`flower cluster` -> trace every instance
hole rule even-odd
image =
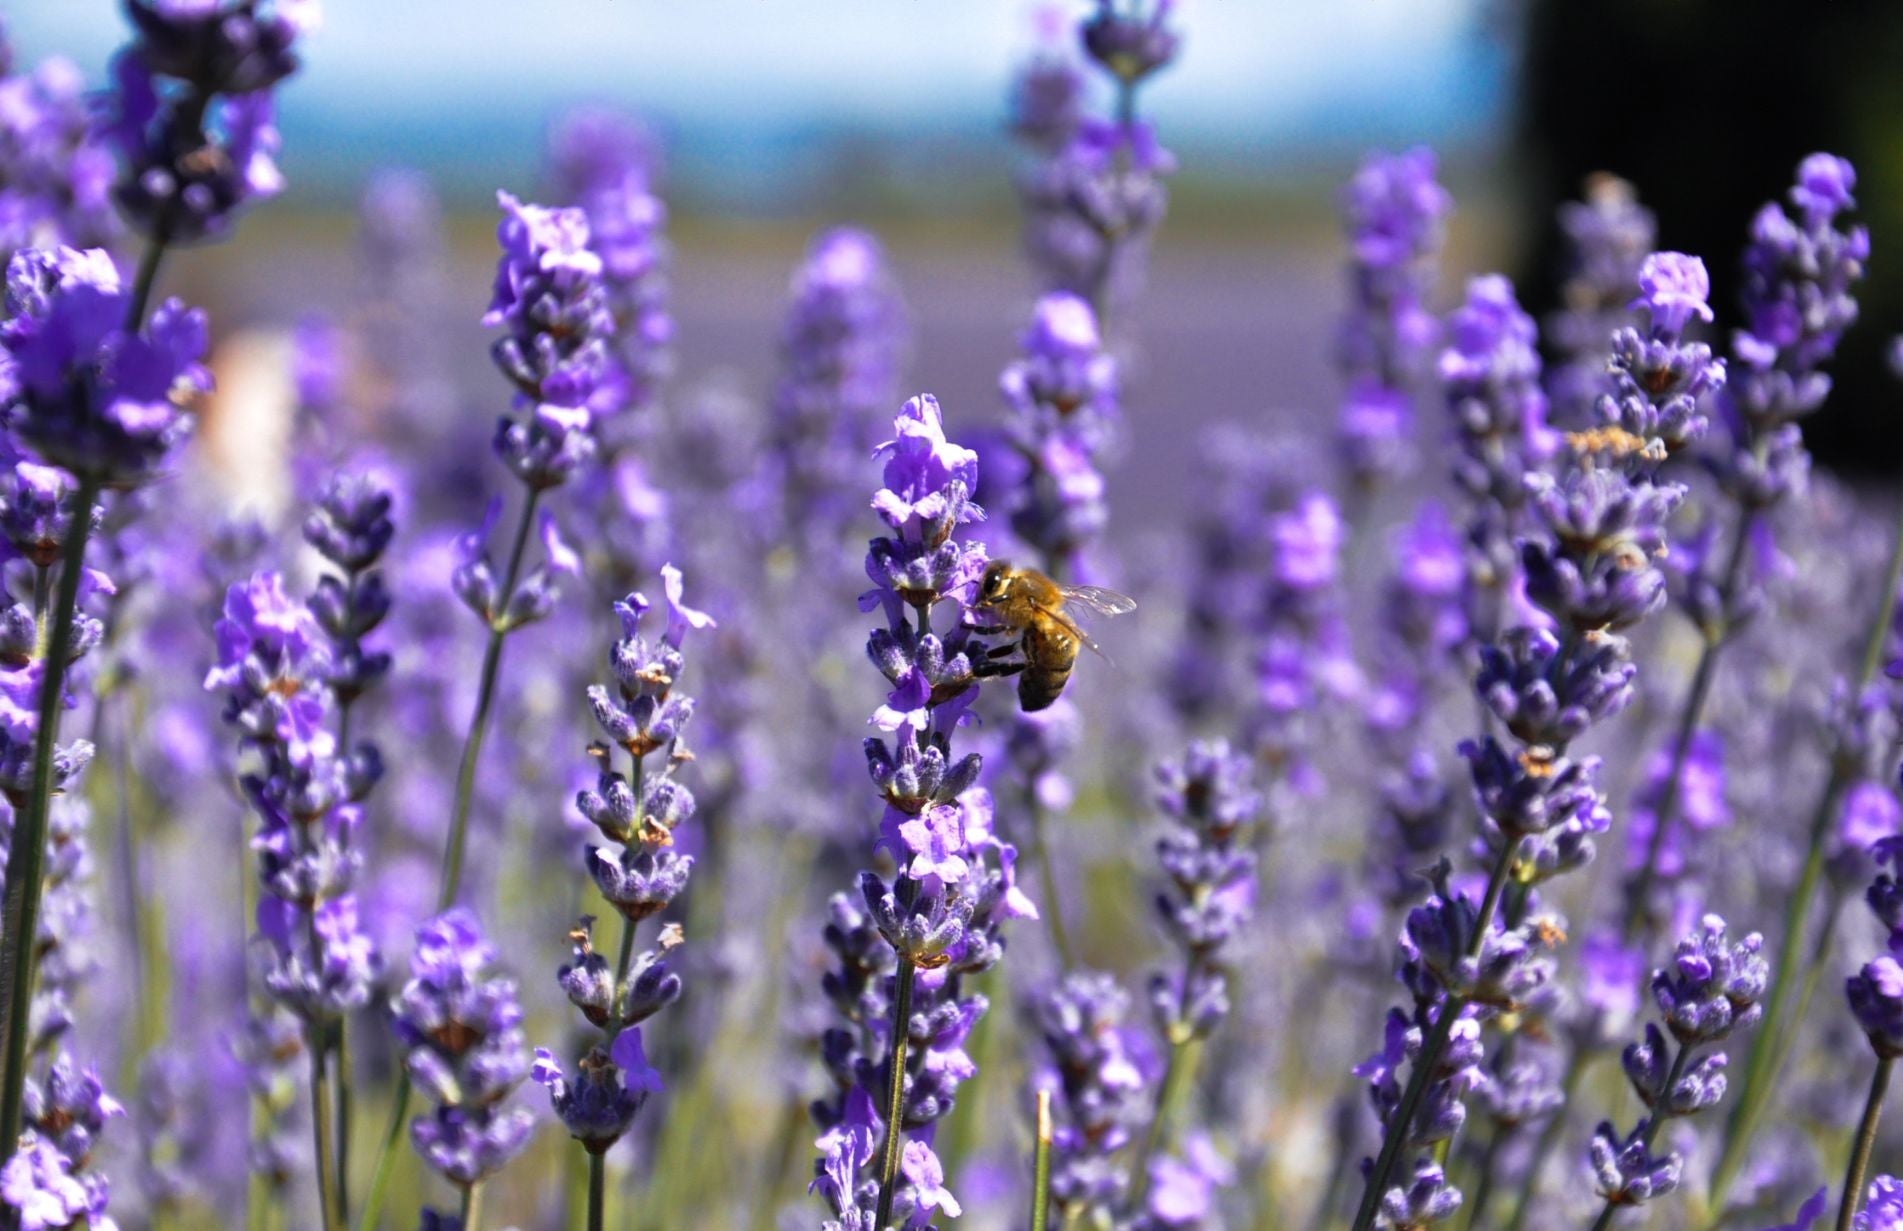
[[[603,409],[610,417],[596,425],[596,433],[610,454],[623,446],[629,433],[616,431],[612,412],[653,407],[669,368],[674,325],[669,305],[668,250],[664,235],[668,209],[657,193],[658,155],[644,130],[618,114],[598,108],[582,108],[566,116],[551,140],[554,175],[563,198],[582,211],[588,222],[588,246],[599,256],[608,309],[614,322],[610,349],[617,371],[606,383],[620,390],[620,405]]]
[[[1150,1083],[1141,1042],[1124,1022],[1129,999],[1112,975],[1080,970],[1069,975],[1035,1004],[1035,1022],[1049,1055],[1048,1066],[1033,1080],[1053,1094],[1054,1129],[1052,1147],[1051,1206],[1062,1219],[1106,1220],[1122,1208],[1131,1185],[1128,1163],[1121,1156],[1142,1116],[1142,1096]]]
[[[1622,1057],[1625,1074],[1647,1111],[1623,1138],[1609,1121],[1598,1125],[1589,1154],[1598,1192],[1610,1206],[1641,1205],[1678,1187],[1683,1163],[1676,1150],[1654,1153],[1656,1138],[1666,1120],[1694,1115],[1718,1105],[1727,1090],[1727,1054],[1712,1048],[1735,1032],[1757,1024],[1770,970],[1761,952],[1763,939],[1755,933],[1734,944],[1727,941],[1725,920],[1708,914],[1697,931],[1680,941],[1671,966],[1653,973],[1651,992],[1666,1029],[1648,1023],[1643,1039],[1626,1047]]]
[[[1018,188],[1026,213],[1025,248],[1047,289],[1069,291],[1089,301],[1101,315],[1139,280],[1149,238],[1164,217],[1168,196],[1164,181],[1175,171],[1175,160],[1158,142],[1150,125],[1136,117],[1137,86],[1175,59],[1180,40],[1169,24],[1171,0],[1129,4],[1103,0],[1078,29],[1086,55],[1115,83],[1119,105],[1113,122],[1081,114],[1082,81],[1067,63],[1048,59],[1032,64],[1019,84],[1014,127],[1035,155],[1019,175]]]
[[[1567,203],[1560,209],[1559,224],[1566,246],[1565,273],[1560,293],[1561,307],[1546,319],[1545,336],[1555,355],[1548,382],[1553,422],[1572,431],[1591,427],[1600,395],[1608,391],[1605,355],[1607,338],[1630,323],[1630,298],[1643,259],[1655,249],[1656,221],[1651,211],[1640,205],[1632,184],[1602,172],[1587,179],[1582,200]]]
[[[1034,550],[1048,574],[1082,580],[1090,575],[1085,553],[1107,524],[1104,479],[1099,469],[1101,455],[1115,443],[1119,424],[1116,361],[1104,348],[1094,312],[1085,300],[1063,291],[1041,297],[1035,306],[1032,325],[1021,338],[1022,355],[1006,367],[999,382],[1010,415],[1005,428],[1022,472],[1003,501],[1015,537]]]
[[[1353,483],[1364,487],[1405,469],[1411,462],[1414,394],[1439,328],[1428,305],[1451,198],[1436,180],[1436,157],[1423,147],[1397,155],[1373,154],[1360,167],[1343,193],[1342,207],[1350,248],[1349,269],[1351,304],[1338,338],[1338,355],[1349,385],[1338,418],[1337,438],[1344,470]]]
[[[279,573],[266,571],[231,586],[215,628],[218,656],[204,684],[225,694],[225,720],[236,730],[249,765],[240,778],[259,825],[252,846],[262,890],[257,918],[264,983],[272,996],[306,1023],[315,1037],[346,1013],[367,1004],[381,961],[361,927],[353,885],[363,861],[354,841],[362,817],[360,803],[382,773],[375,751],[345,749],[337,738],[337,696],[329,685],[335,662],[332,639],[310,607],[289,596]]]
[[[472,912],[460,906],[418,925],[410,966],[410,978],[392,1002],[397,1037],[405,1052],[405,1065],[414,1088],[433,1104],[411,1121],[411,1141],[425,1163],[459,1189],[468,1189],[495,1173],[527,1146],[534,1124],[531,1112],[506,1105],[510,1095],[529,1073],[530,1064],[521,1027],[522,1012],[514,981],[490,973],[497,956]]]
[[[1903,952],[1903,889],[1893,871],[1880,870],[1866,891],[1865,900],[1881,925],[1889,931],[1888,951],[1869,962],[1846,981],[1846,994],[1853,1017],[1864,1031],[1878,1057],[1889,1058],[1903,1054],[1903,969],[1895,955]],[[1892,834],[1875,843],[1871,851],[1881,870],[1903,866],[1903,839]]]
[[[609,349],[616,328],[599,253],[592,248],[589,218],[581,209],[526,205],[505,192],[498,197],[504,216],[496,234],[502,248],[485,325],[506,329],[490,348],[495,365],[514,386],[515,415],[501,417],[494,442],[497,455],[528,488],[538,491],[563,484],[595,453],[595,419],[625,404],[625,383]]]
[[[1208,1036],[1229,1012],[1228,983],[1222,952],[1253,917],[1256,885],[1255,829],[1263,800],[1251,784],[1252,768],[1248,755],[1219,742],[1193,744],[1181,758],[1158,766],[1156,801],[1169,822],[1155,849],[1165,879],[1155,901],[1167,937],[1183,959],[1180,973],[1159,974],[1151,981],[1150,996],[1159,1032],[1173,1047]]]
[[[1540,386],[1541,368],[1534,322],[1519,307],[1509,280],[1492,274],[1471,280],[1465,303],[1448,317],[1448,345],[1438,361],[1459,448],[1453,478],[1470,502],[1466,525],[1472,631],[1477,641],[1488,642],[1502,629],[1503,608],[1517,575],[1516,543],[1526,529],[1527,477],[1538,472],[1555,450],[1556,442],[1546,426],[1546,396]]]
[[[9,259],[14,251],[28,247],[94,247],[109,241],[119,229],[111,204],[111,189],[115,171],[112,153],[90,118],[83,79],[76,65],[62,57],[50,57],[28,72],[12,71],[5,61],[4,32],[0,30],[0,259]]]
[[[824,558],[831,558],[859,510],[850,493],[854,469],[874,442],[878,420],[893,403],[905,330],[903,306],[882,248],[870,234],[854,228],[835,228],[815,237],[794,276],[790,303],[781,336],[781,373],[773,395],[768,436],[778,518],[789,531],[809,536]]]
[[[143,322],[127,322],[135,302],[106,251],[26,249],[14,255],[7,269],[6,319],[0,326],[0,396],[18,438],[45,460],[95,484],[127,488],[152,480],[190,428],[190,422],[174,401],[182,390],[209,390],[211,378],[199,362],[208,345],[205,314],[168,298]]]
[[[37,1216],[44,1226],[106,1226],[110,1191],[107,1178],[97,1167],[93,1150],[109,1120],[124,1116],[125,1110],[105,1089],[94,1066],[80,1064],[69,1051],[78,994],[99,968],[91,935],[95,927],[91,902],[93,859],[87,839],[89,810],[81,800],[61,799],[53,808],[37,952],[38,975],[29,1014],[22,1134],[19,1149],[0,1170],[0,1208],[11,1207],[26,1226]],[[0,829],[0,872],[12,838],[11,810]]]
[[[222,235],[241,206],[280,193],[285,182],[273,158],[282,142],[275,124],[274,89],[297,70],[296,43],[317,24],[320,7],[312,0],[224,0],[185,4],[162,0],[128,0],[127,9],[139,37],[115,58],[106,133],[123,163],[115,197],[130,224],[157,245]]]

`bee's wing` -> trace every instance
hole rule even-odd
[[[1040,606],[1039,611],[1061,627],[1088,649],[1109,661],[1109,657],[1101,648],[1073,618],[1061,608],[1056,607]]]
[[[1062,586],[1063,596],[1067,602],[1076,602],[1099,614],[1110,616],[1124,614],[1134,611],[1137,605],[1134,599],[1121,593],[1100,587],[1086,586]]]

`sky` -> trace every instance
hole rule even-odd
[[[1087,4],[1028,0],[324,0],[323,26],[308,44],[307,70],[282,99],[287,145],[321,168],[372,159],[416,162],[454,182],[459,172],[493,177],[532,151],[546,122],[564,103],[586,99],[624,104],[651,116],[670,138],[678,171],[717,181],[820,135],[850,134],[873,142],[996,132],[1012,66],[1037,44],[1043,11],[1081,12]],[[1185,47],[1182,62],[1145,91],[1145,110],[1159,119],[1166,140],[1250,157],[1423,140],[1447,146],[1484,142],[1502,108],[1506,58],[1481,23],[1487,0],[1178,0]],[[115,0],[11,0],[5,18],[23,63],[61,52],[97,79],[127,26]]]

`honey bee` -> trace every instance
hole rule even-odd
[[[992,619],[996,626],[1018,634],[1016,640],[991,652],[993,659],[1018,651],[1021,662],[987,665],[987,675],[1019,674],[1018,693],[1023,712],[1046,710],[1064,691],[1082,647],[1103,653],[1064,608],[1072,602],[1104,615],[1125,614],[1136,608],[1133,598],[1097,586],[1064,586],[1039,571],[994,559],[983,575],[975,607]]]

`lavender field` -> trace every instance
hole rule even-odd
[[[1196,13],[1163,0],[1079,3],[1020,50],[995,145],[1011,217],[874,202],[844,218],[672,211],[665,143],[633,113],[578,106],[549,127],[534,177],[499,183],[480,211],[417,169],[379,169],[346,212],[287,193],[279,94],[315,73],[316,0],[125,0],[125,39],[103,84],[0,40],[0,850],[0,1229],[746,1229],[1778,1231],[1903,1229],[1902,1136],[1880,1114],[1903,1038],[1902,491],[1812,463],[1807,425],[1879,410],[1832,394],[1840,341],[1899,323],[1858,318],[1870,245],[1851,161],[1813,152],[1720,252],[1672,251],[1640,185],[1596,174],[1563,209],[1551,303],[1495,271],[1534,229],[1503,184],[1418,144],[1368,152],[1318,209],[1295,185],[1240,212],[1198,196],[1152,86],[1198,53]]]

